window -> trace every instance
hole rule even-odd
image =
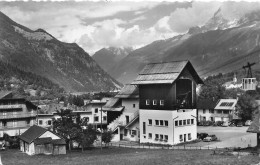
[[[189,126],[190,123],[190,119],[187,119],[187,123]]]
[[[189,133],[188,136],[188,140],[191,140],[191,133]]]
[[[135,108],[135,104],[133,104],[133,108]]]
[[[143,122],[143,134],[146,134],[146,124],[147,123]]]
[[[107,116],[103,116],[103,121],[106,121],[107,120]]]
[[[85,117],[85,120],[88,122],[89,121],[89,117]]]
[[[95,116],[94,119],[95,122],[98,122],[99,121],[99,117],[97,116]]]
[[[168,135],[164,135],[164,141],[167,142],[168,140]]]
[[[160,100],[160,105],[163,106],[164,106],[164,100]]]
[[[179,126],[182,126],[182,120],[179,120]]]
[[[214,114],[214,109],[210,109],[210,113]]]
[[[160,137],[160,141],[164,140],[163,139],[163,135],[161,133]]]
[[[159,120],[155,120],[155,125],[159,126],[157,125],[159,125]]]
[[[148,98],[146,101],[146,105],[150,105],[150,100]]]
[[[203,114],[207,113],[206,112],[205,108],[204,110],[203,108]]]
[[[183,125],[186,125],[186,120],[183,120]]]
[[[160,126],[163,126],[163,122],[164,124],[163,120],[160,120]]]
[[[148,124],[151,125],[152,125],[152,119],[148,119]]]
[[[95,108],[95,113],[98,113],[98,108]]]
[[[152,133],[149,133],[148,136],[149,139],[152,139]]]
[[[42,125],[43,121],[41,120],[39,120],[39,125]]]
[[[136,135],[136,130],[132,130],[131,133],[131,135]]]
[[[183,137],[184,136],[180,135],[179,136],[180,141],[183,141]]]
[[[159,135],[157,134],[155,134],[155,140],[159,140]]]
[[[126,129],[124,129],[124,136],[128,136],[127,135],[128,130]]]
[[[50,125],[52,124],[52,121],[50,120],[48,120],[47,124]]]
[[[175,126],[178,126],[178,121],[175,121]]]
[[[166,126],[168,126],[168,121],[166,119],[164,122],[165,127]]]
[[[194,124],[194,119],[191,119],[191,124]]]
[[[153,105],[157,105],[157,100],[153,100]]]

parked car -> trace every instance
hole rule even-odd
[[[247,120],[245,123],[245,126],[249,126],[253,123],[252,122],[251,120]]]
[[[225,122],[221,121],[216,121],[215,124],[217,126],[223,126],[221,125]]]
[[[0,150],[5,150],[5,142],[4,141],[0,141]]]
[[[202,140],[205,142],[216,141],[217,139],[216,135],[208,135],[207,137]]]
[[[242,127],[243,125],[243,123],[242,122],[238,122],[236,126],[238,127]]]
[[[229,122],[224,122],[222,125],[222,127],[228,127],[229,126]]]
[[[197,138],[202,140],[208,136],[208,134],[206,133],[197,133]]]

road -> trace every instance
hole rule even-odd
[[[213,126],[206,127],[202,126],[198,126],[197,131],[198,133],[202,133],[215,134],[218,138],[219,139],[218,141],[210,142],[201,142],[193,144],[188,145],[191,146],[196,146],[211,147],[215,148],[216,147],[220,148],[231,147],[247,147],[248,145],[252,146],[256,146],[256,134],[254,133],[249,133],[245,131],[249,128],[247,127],[211,127]]]

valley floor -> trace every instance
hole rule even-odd
[[[112,165],[117,164],[121,165],[128,164],[126,165],[139,164],[149,165],[166,164],[183,164],[188,165],[186,164],[195,165],[193,164],[205,165],[214,164],[219,165],[223,164],[250,165],[256,164],[260,162],[260,159],[258,155],[237,156],[231,155],[212,155],[213,151],[211,150],[164,150],[160,149],[156,150],[143,149],[117,148],[112,147],[110,148],[106,148],[101,151],[98,149],[87,150],[82,153],[81,151],[68,151],[67,155],[60,155],[56,156],[48,155],[41,155],[29,156],[17,150],[10,149],[5,151],[1,151],[0,153],[2,160],[3,165],[44,165],[78,165],[87,164],[91,165],[100,164],[107,164]]]

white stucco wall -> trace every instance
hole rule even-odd
[[[159,110],[139,110],[140,133],[140,143],[154,143],[169,144],[173,144],[173,120],[172,115],[173,117],[173,111]],[[168,142],[160,141],[156,141],[155,138],[155,134],[164,135],[168,135]],[[168,127],[164,126],[156,126],[155,124],[155,120],[167,120],[168,122]],[[146,128],[146,132],[144,135],[143,128],[143,122],[145,122]],[[148,123],[148,119],[151,119],[152,121],[152,125],[149,125]],[[149,133],[152,133],[152,137],[151,140],[148,136]]]
[[[169,144],[171,145],[180,143],[179,135],[183,135],[186,134],[186,141],[196,140],[197,136],[196,114],[196,109],[192,109],[194,110],[185,110],[185,113],[181,110],[177,111],[177,110],[172,111],[168,110],[140,110],[140,117],[139,115],[140,121],[140,142],[143,143],[152,143]],[[191,124],[183,126],[175,126],[175,120],[186,120],[189,119],[193,119],[194,122],[191,126]],[[155,125],[155,120],[167,120],[168,122],[168,126],[159,126]],[[168,140],[167,142],[158,140],[156,142],[155,138],[155,134],[159,134],[159,139],[161,134],[162,135],[164,140],[164,135],[168,135]],[[143,122],[145,122],[146,126],[146,132],[144,135],[143,130]],[[149,125],[148,119],[152,119],[152,125]],[[189,132],[191,134],[191,138],[192,139],[188,140],[188,136]],[[149,133],[152,133],[152,138],[149,138]]]
[[[131,124],[127,129],[127,136],[124,136],[124,140],[135,141],[139,141],[139,120],[135,120],[134,124]],[[135,130],[136,131],[136,135],[131,135],[132,130]]]
[[[189,141],[191,141],[197,139],[197,130],[196,113],[196,109],[192,109],[194,110],[185,110],[185,112],[180,111],[182,110],[174,111],[173,112],[174,124],[174,130],[173,128],[174,136],[174,144],[177,144],[180,143],[185,141],[180,141],[180,135],[182,135],[184,139],[184,135],[186,135],[186,142]],[[179,126],[175,126],[175,121],[179,121],[180,120],[186,120],[186,125]],[[193,119],[193,124],[187,124],[187,119]],[[191,139],[188,139],[188,134],[191,134]]]
[[[213,117],[213,122],[214,120],[214,113],[210,113],[209,110],[210,109],[205,109],[205,113],[203,113],[203,109],[198,109],[198,121],[203,121],[203,117],[206,117],[206,121],[211,121],[211,117]]]

